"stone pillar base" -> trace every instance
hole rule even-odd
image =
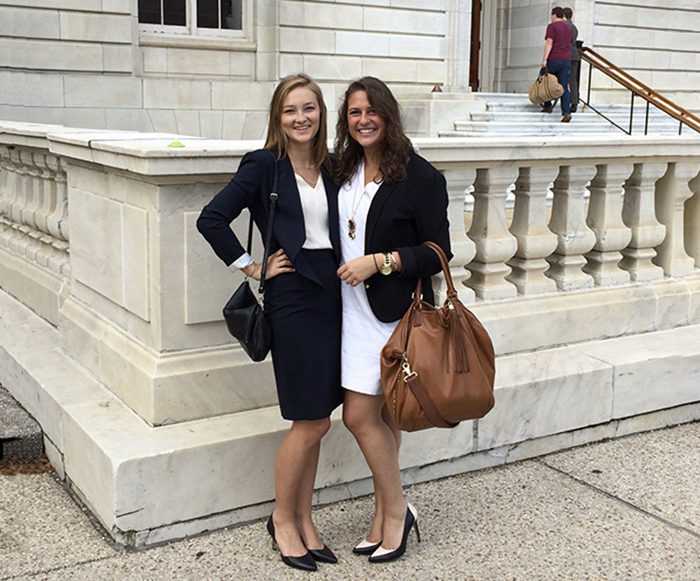
[[[72,296],[65,302],[60,315],[60,345],[73,359],[82,365],[150,425],[157,426],[275,406],[277,401],[271,362],[253,363],[237,344],[214,347],[167,352],[158,352],[145,346],[134,337],[97,314]]]

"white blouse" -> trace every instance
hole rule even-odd
[[[300,175],[295,175],[303,212],[306,238],[302,248],[307,249],[331,249],[332,245],[329,233],[329,217],[328,202],[322,176],[319,176],[315,187],[311,187]]]
[[[354,287],[342,282],[342,300],[341,381],[344,388],[353,391],[371,395],[378,395],[382,393],[380,374],[380,359],[381,351],[399,322],[384,323],[378,320],[373,314],[366,295],[365,283]],[[365,255],[365,237],[367,216],[371,203],[381,184],[371,182],[365,185],[364,162],[349,181],[339,189],[339,213],[341,244],[343,262]],[[350,228],[349,219],[354,221],[354,239],[350,235]]]

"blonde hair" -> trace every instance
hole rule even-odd
[[[312,78],[305,74],[301,73],[296,75],[290,75],[282,79],[275,90],[269,108],[269,119],[267,136],[264,148],[274,152],[279,159],[285,155],[288,147],[288,138],[281,125],[281,115],[285,100],[292,90],[302,87],[307,87],[314,93],[317,99],[320,111],[319,128],[317,133],[314,137],[313,156],[313,162],[317,165],[325,165],[330,172],[330,160],[327,145],[327,110],[320,87]]]

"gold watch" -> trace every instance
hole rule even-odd
[[[382,265],[379,270],[382,275],[387,275],[391,274],[392,270],[391,256],[390,253],[384,253],[384,261]]]

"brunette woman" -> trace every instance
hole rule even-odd
[[[280,550],[284,563],[295,568],[315,570],[317,561],[335,563],[337,559],[321,540],[312,520],[312,498],[321,440],[330,427],[330,414],[344,399],[340,383],[340,284],[336,274],[340,253],[337,207],[337,189],[330,176],[331,167],[327,149],[326,109],[320,88],[310,77],[302,74],[284,78],[275,90],[270,106],[268,133],[264,149],[245,154],[234,178],[203,210],[197,222],[198,228],[224,263],[259,281],[262,264],[253,262],[228,225],[247,207],[262,234],[267,228],[269,197],[276,165],[278,176],[278,198],[266,278],[265,311],[273,336],[271,352],[281,415],[293,423],[278,452],[275,467],[275,510],[268,520],[267,529]]]
[[[424,159],[416,154],[403,131],[398,103],[386,85],[376,78],[365,77],[350,84],[339,112],[335,145],[341,245],[344,264],[337,271],[344,284],[342,288],[343,308],[341,378],[345,393],[343,417],[345,424],[355,437],[372,472],[375,491],[375,514],[367,537],[352,550],[356,553],[370,555],[369,562],[389,562],[404,554],[409,532],[416,524],[418,512],[404,499],[398,458],[401,438],[385,406],[380,380],[380,352],[411,302],[417,279],[422,279],[424,300],[434,302],[430,276],[441,270],[436,253],[422,244],[426,241],[437,242],[451,258],[447,214],[448,196],[444,177]]]

